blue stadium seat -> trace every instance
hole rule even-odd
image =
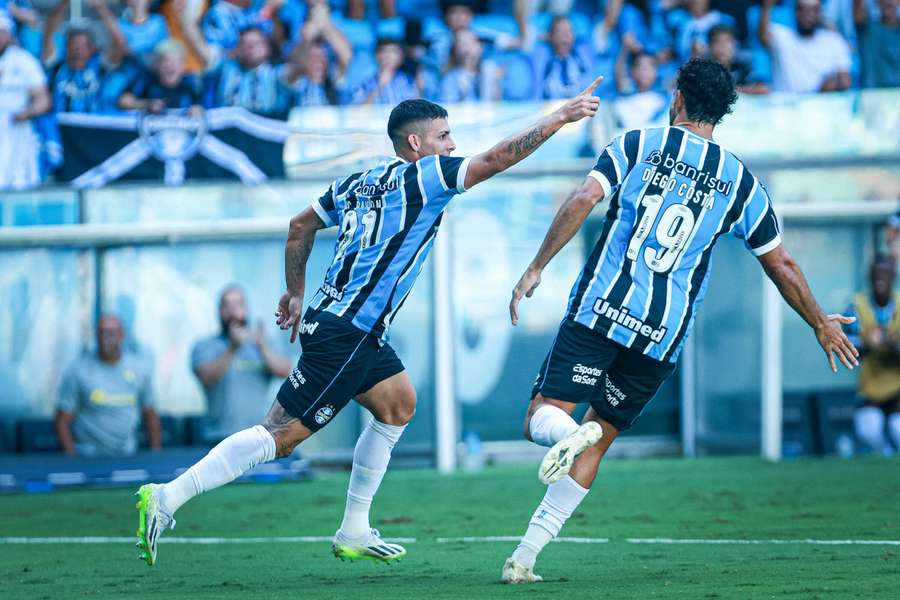
[[[396,0],[396,8],[399,15],[407,17],[411,17],[424,18],[431,17],[440,19],[442,17],[441,4],[440,0]]]
[[[346,19],[335,17],[334,21],[339,30],[347,37],[354,49],[361,53],[372,50],[375,46],[376,38],[370,23],[365,21]]]
[[[510,51],[494,53],[491,58],[507,70],[503,80],[504,84],[503,99],[515,101],[531,99],[533,92],[533,76],[531,62],[528,56],[520,51]]]
[[[23,453],[46,452],[60,452],[61,448],[55,433],[52,419],[35,419],[24,419],[19,421],[17,427],[17,447],[18,451]]]
[[[395,40],[403,40],[405,37],[406,22],[405,18],[400,16],[379,20],[377,24],[377,39],[385,38]]]
[[[441,18],[427,17],[423,21],[423,25],[422,34],[424,39],[429,39],[438,34],[445,32],[447,28]]]
[[[585,41],[590,38],[592,27],[591,19],[583,14],[574,12],[567,15],[571,22],[576,38],[581,41]],[[537,13],[531,17],[531,24],[536,30],[542,34],[548,32],[550,24],[554,16],[549,13]]]
[[[472,29],[477,32],[482,31],[486,31],[505,34],[512,37],[518,37],[520,34],[517,23],[513,17],[508,15],[492,14],[475,15],[472,22]]]

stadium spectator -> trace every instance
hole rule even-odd
[[[207,108],[231,106],[242,107],[252,112],[272,118],[285,118],[290,108],[291,100],[291,92],[282,81],[281,68],[270,63],[271,43],[265,33],[259,27],[248,27],[241,32],[239,41],[234,52],[235,58],[223,61],[208,75],[205,90],[206,97],[204,104]]]
[[[733,21],[736,38],[740,46],[746,46],[749,40],[748,18],[747,17],[749,9],[755,4],[759,4],[759,0],[712,0],[711,3],[712,8],[730,17]]]
[[[567,98],[575,95],[589,84],[593,78],[592,61],[592,53],[587,44],[577,44],[571,22],[567,17],[559,16],[553,18],[549,27],[548,44],[538,44],[532,53],[534,99],[541,100]]]
[[[450,69],[441,80],[441,98],[443,102],[495,101],[502,99],[502,72],[497,64],[483,58],[483,44],[471,30],[459,30],[456,35],[451,55]]]
[[[238,45],[243,31],[249,28],[256,28],[268,37],[272,32],[272,16],[277,17],[277,10],[273,10],[273,6],[280,7],[284,0],[274,0],[270,3],[256,2],[252,0],[218,0],[211,5],[202,18],[202,41],[190,35],[186,38],[198,54],[203,57],[207,65],[213,64],[221,60]]]
[[[152,72],[144,72],[134,81],[126,92],[119,98],[118,107],[124,110],[139,110],[154,113],[160,113],[168,109],[200,109],[201,95],[200,83],[196,77],[185,72],[185,50],[178,41],[170,39],[159,43],[154,53]]]
[[[0,14],[0,189],[22,189],[39,185],[41,178],[39,160],[40,144],[32,126],[32,120],[50,110],[51,104],[45,75],[38,60],[13,42],[12,30],[14,26],[11,18],[4,14]]]
[[[340,60],[333,71],[329,66],[327,49],[322,42],[298,44],[291,53],[290,61],[284,68],[284,81],[294,94],[293,105],[298,106],[317,106],[336,105],[340,103],[341,87],[347,65]]]
[[[861,87],[900,87],[900,0],[878,0],[880,19],[873,18],[865,0],[854,0],[854,16],[857,29],[861,69]]]
[[[291,39],[291,43],[300,44],[307,44],[322,43],[329,54],[329,61],[333,55],[333,63],[338,70],[341,78],[351,61],[353,53],[352,46],[346,37],[338,28],[332,18],[330,6],[324,2],[310,2],[305,20],[299,30],[299,35]]]
[[[109,67],[97,51],[91,30],[72,26],[66,31],[64,56],[58,58],[55,43],[56,33],[68,11],[68,1],[59,3],[49,14],[45,22],[43,37],[42,56],[49,75],[53,110],[57,112],[72,112],[91,113],[102,112],[106,107],[103,85],[108,75]]]
[[[448,64],[455,37],[458,31],[471,29],[474,12],[472,3],[459,0],[454,0],[445,4],[443,20],[446,29],[436,30],[428,39],[429,48],[426,60],[431,67],[441,70]]]
[[[707,52],[707,43],[709,31],[714,27],[721,25],[726,25],[734,27],[735,23],[732,17],[710,7],[710,0],[684,0],[682,9],[673,10],[669,15],[670,27],[674,33],[676,54],[682,62],[686,61],[695,56],[704,56]]]
[[[796,29],[771,21],[771,13],[775,0],[763,0],[759,26],[759,39],[771,52],[773,63],[773,90],[778,91],[804,93],[847,90],[850,85],[850,74],[851,58],[849,46],[839,34],[822,27],[820,0],[797,0],[795,7]]]
[[[400,43],[392,40],[381,39],[376,46],[376,54],[377,72],[369,78],[361,82],[351,93],[351,102],[355,104],[389,104],[393,105],[407,99],[419,98],[420,93],[415,80],[402,68],[404,61],[404,52]]]
[[[861,353],[861,364],[857,388],[858,395],[864,404],[854,413],[854,424],[857,437],[874,452],[888,454],[893,452],[885,437],[886,424],[896,448],[900,449],[900,295],[894,292],[894,284],[896,277],[896,263],[890,255],[878,255],[870,267],[870,289],[857,294],[847,313],[856,317],[856,322],[846,326],[848,336]]]
[[[721,25],[710,29],[708,39],[709,57],[728,69],[735,81],[737,92],[751,94],[764,94],[769,92],[766,84],[753,78],[751,63],[739,57],[735,29],[725,25]]]
[[[617,67],[617,84],[621,96],[613,101],[612,110],[619,126],[628,129],[640,128],[651,124],[667,112],[668,106],[668,97],[659,89],[658,64],[655,56],[646,52],[632,55],[629,64],[629,74],[625,74],[624,61],[625,52],[621,52]]]
[[[150,12],[151,0],[125,0],[126,8],[117,20],[107,6],[108,0],[89,0],[90,4],[96,11],[115,46],[122,49],[126,57],[137,59],[143,66],[150,66],[153,60],[153,51],[159,43],[169,38],[169,31],[164,17]]]
[[[518,26],[523,42],[524,47],[531,48],[536,40],[537,34],[532,25],[532,19],[537,12],[547,12],[554,16],[560,16],[569,14],[575,1],[571,0],[515,0],[514,5],[514,16]]]
[[[69,366],[62,377],[55,419],[55,430],[63,451],[68,455],[95,456],[125,456],[135,453],[138,446],[137,433],[138,421],[143,420],[149,446],[154,449],[161,448],[160,421],[155,409],[156,402],[152,386],[152,366],[144,359],[123,349],[124,329],[118,316],[107,314],[100,317],[97,326],[97,348],[95,353],[84,353]]]
[[[884,227],[885,240],[887,248],[887,252],[893,257],[896,262],[900,262],[900,210],[889,217]]]
[[[172,38],[180,42],[185,47],[186,57],[185,61],[187,73],[198,74],[202,72],[205,66],[205,60],[195,49],[187,30],[193,28],[197,31],[197,35],[202,37],[197,24],[207,6],[206,0],[161,0],[160,12],[164,17],[169,31]]]
[[[27,25],[33,27],[37,27],[40,22],[37,11],[35,11],[31,0],[0,0],[0,16],[6,15],[12,22],[11,33],[15,35],[20,25]]]
[[[231,434],[260,422],[268,409],[269,385],[272,377],[286,378],[292,369],[291,362],[269,349],[261,322],[254,334],[248,327],[247,305],[242,288],[230,286],[221,292],[219,305],[220,333],[197,343],[192,350],[192,369],[203,387],[207,402],[207,414],[204,420],[201,436],[207,443],[215,443]]]
[[[321,38],[325,41],[330,49],[337,54],[343,54],[342,59],[349,63],[352,52],[350,43],[338,27],[333,17],[331,6],[324,0],[279,0],[273,4],[273,15],[278,16],[273,21],[273,37],[284,53],[289,54],[298,44],[313,42]]]

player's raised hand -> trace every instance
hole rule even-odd
[[[302,297],[285,293],[281,297],[276,310],[276,324],[283,330],[291,329],[290,343],[293,343],[297,338],[299,326],[301,322]]]
[[[519,301],[524,297],[531,297],[541,281],[540,270],[527,269],[512,292],[512,297],[509,307],[511,322],[514,327],[518,322],[518,307]]]
[[[846,368],[851,370],[859,365],[858,358],[859,354],[857,350],[844,333],[841,326],[855,322],[855,318],[837,314],[830,314],[823,326],[816,329],[816,336],[828,359],[830,367],[833,372],[837,372],[835,355]]]
[[[594,90],[604,78],[600,75],[586,88],[579,94],[565,103],[559,110],[566,122],[575,122],[586,117],[593,117],[596,113],[599,107],[599,98],[593,95]]]

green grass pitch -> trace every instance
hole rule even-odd
[[[900,598],[900,545],[721,544],[653,545],[627,542],[632,538],[787,540],[900,540],[900,459],[798,460],[772,465],[755,458],[616,460],[604,464],[594,489],[562,532],[565,537],[610,538],[605,544],[551,543],[534,569],[546,579],[534,586],[504,586],[498,582],[501,566],[515,542],[437,542],[440,537],[519,536],[543,492],[534,467],[490,467],[479,473],[442,476],[430,471],[389,471],[373,509],[373,524],[387,537],[413,537],[406,560],[393,566],[364,562],[342,563],[331,556],[329,543],[236,543],[204,545],[161,543],[157,567],[150,568],[136,559],[137,551],[131,544],[0,544],[0,595],[10,599],[125,598],[129,599],[356,599],[605,598]],[[178,529],[165,535],[184,537],[241,537],[332,536],[342,515],[347,474],[324,474],[312,482],[264,485],[234,484],[194,500],[178,512]],[[137,527],[132,490],[81,490],[46,495],[0,495],[0,533],[1,537],[131,536]]]

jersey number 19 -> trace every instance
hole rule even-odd
[[[670,271],[687,245],[695,226],[695,218],[692,211],[684,204],[672,204],[664,212],[656,223],[664,201],[662,196],[654,194],[643,197],[641,203],[645,210],[630,240],[626,254],[627,258],[633,261],[637,259],[643,244],[655,223],[655,239],[660,248],[646,247],[643,252],[644,261],[653,272],[664,273]]]

